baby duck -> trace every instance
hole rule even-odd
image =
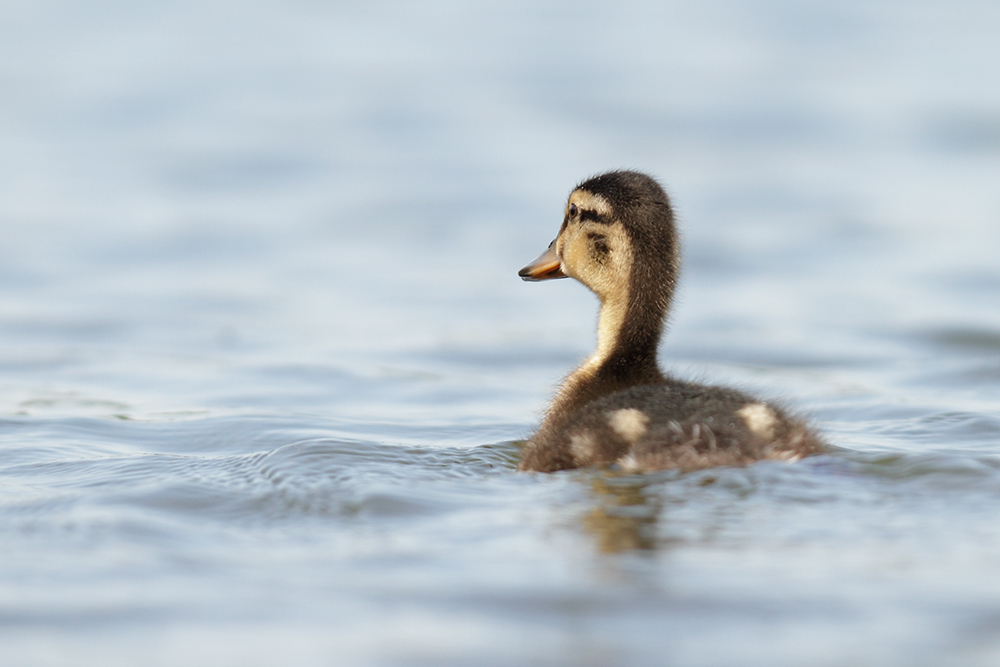
[[[524,448],[519,470],[548,472],[585,466],[616,466],[630,473],[671,468],[688,470],[723,465],[745,465],[761,459],[793,460],[824,451],[821,441],[807,425],[791,417],[780,408],[732,389],[686,382],[666,376],[657,365],[657,348],[679,275],[678,237],[668,196],[653,178],[635,171],[612,171],[584,181],[570,193],[560,231],[545,253],[518,273],[526,281],[573,277],[593,291],[600,301],[597,350],[564,380],[541,425]]]

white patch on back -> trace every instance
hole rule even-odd
[[[592,434],[584,432],[582,433],[576,433],[570,436],[570,451],[577,465],[586,465],[592,462],[596,453],[596,446]]]
[[[633,455],[628,454],[619,458],[616,462],[625,473],[635,473],[644,471],[644,467],[640,465]]]
[[[764,403],[752,403],[746,405],[737,412],[737,415],[741,417],[750,431],[759,436],[768,439],[773,438],[775,427],[777,423],[777,417],[773,410]]]
[[[647,427],[649,420],[649,416],[637,409],[630,408],[616,410],[610,413],[608,417],[611,428],[629,444],[633,444],[639,440],[647,431]]]

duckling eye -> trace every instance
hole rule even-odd
[[[579,210],[576,204],[570,204],[568,211],[569,218],[575,218],[579,215]]]

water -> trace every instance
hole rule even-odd
[[[602,4],[556,3],[70,3],[6,2],[0,30],[0,641],[3,665],[993,665],[1000,659],[1000,300],[1000,69],[1000,8],[988,2]],[[812,417],[832,445],[831,454],[796,463],[631,477],[587,470],[545,475],[516,474],[517,441],[531,432],[555,384],[593,346],[594,299],[572,280],[527,286],[515,272],[554,236],[567,191],[591,173],[623,165],[661,176],[683,223],[685,261],[681,289],[661,355],[671,371],[776,397]]]

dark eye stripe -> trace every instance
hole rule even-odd
[[[581,222],[589,220],[600,223],[607,224],[611,222],[597,212],[596,211],[584,209],[580,214],[580,218]]]

